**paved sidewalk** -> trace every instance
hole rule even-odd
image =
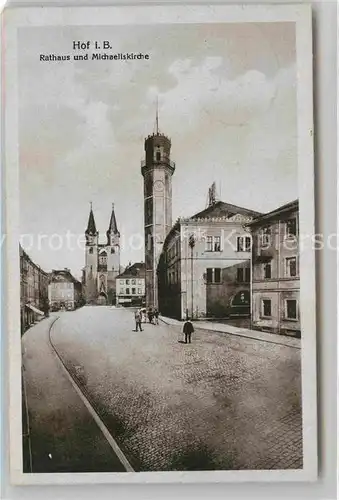
[[[225,333],[258,340],[268,342],[301,349],[301,340],[297,338],[291,337],[255,330],[237,327],[230,325],[216,322],[202,321],[193,321],[194,326],[196,329],[209,330],[215,332]],[[183,322],[178,320],[162,316],[158,318],[166,324],[174,326],[183,326]]]
[[[124,468],[67,377],[49,341],[49,330],[55,319],[55,314],[43,320],[26,331],[22,338],[22,352],[23,374],[27,407],[23,430],[25,437],[29,433],[30,441],[24,439],[24,472],[42,473],[65,472],[124,472]]]

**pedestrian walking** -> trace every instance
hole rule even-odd
[[[141,308],[140,311],[141,315],[141,319],[142,323],[146,323],[147,322],[146,315],[146,308]]]
[[[155,324],[158,325],[159,325],[159,312],[157,308],[155,308],[154,313]]]
[[[142,318],[140,310],[137,310],[135,313],[135,320],[136,326],[135,331],[137,332],[139,328],[141,332],[142,331],[143,331],[141,326],[141,322]]]
[[[183,328],[183,332],[185,335],[185,343],[191,343],[191,336],[194,331],[194,328],[192,323],[190,320],[190,318],[187,318],[186,322],[184,324]]]

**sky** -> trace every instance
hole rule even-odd
[[[103,242],[109,222],[112,203],[114,203],[118,227],[123,239],[121,264],[144,260],[143,247],[139,243],[143,233],[143,181],[139,163],[144,157],[144,138],[154,131],[156,100],[159,108],[159,129],[172,140],[171,159],[177,164],[173,179],[173,222],[180,216],[189,216],[205,208],[209,186],[215,181],[219,197],[226,202],[263,212],[269,211],[298,197],[295,28],[293,23],[234,23],[230,24],[182,24],[154,26],[74,27],[22,28],[19,33],[19,133],[20,219],[21,242],[34,260],[47,271],[67,267],[79,278],[84,262],[83,237],[87,224],[91,201],[97,226]],[[40,62],[40,54],[73,55],[73,40],[109,40],[113,53],[134,51],[149,54],[149,61],[84,61]]]

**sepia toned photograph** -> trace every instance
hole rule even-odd
[[[17,130],[16,169],[7,178],[12,194],[17,187],[16,201],[12,197],[15,232],[10,236],[13,288],[11,299],[12,376],[16,373],[14,404],[21,409],[13,424],[11,448],[18,478],[38,483],[40,477],[76,477],[115,473],[113,477],[172,472],[205,474],[215,471],[237,473],[263,472],[268,480],[295,473],[315,475],[316,461],[315,380],[315,319],[313,237],[312,91],[304,90],[305,84],[312,87],[310,12],[269,8],[215,11],[207,22],[185,10],[177,22],[173,7],[168,18],[149,6],[150,21],[145,14],[127,23],[125,8],[115,8],[123,17],[104,16],[67,22],[67,16],[33,15],[32,20],[18,23],[15,29]]]

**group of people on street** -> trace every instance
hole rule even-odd
[[[146,323],[148,318],[149,323],[157,325],[159,324],[159,312],[157,308],[148,307],[148,309],[144,308],[138,309],[135,312],[135,325],[136,323],[135,332],[143,331],[142,327],[142,323]],[[191,339],[194,328],[192,323],[188,317],[184,323],[182,332],[185,338],[184,343],[191,343]]]
[[[135,320],[136,326],[135,331],[143,331],[142,327],[142,323],[146,323],[148,318],[149,323],[152,324],[158,325],[159,323],[159,312],[157,308],[155,308],[149,307],[148,309],[144,308],[138,309],[135,313]]]

